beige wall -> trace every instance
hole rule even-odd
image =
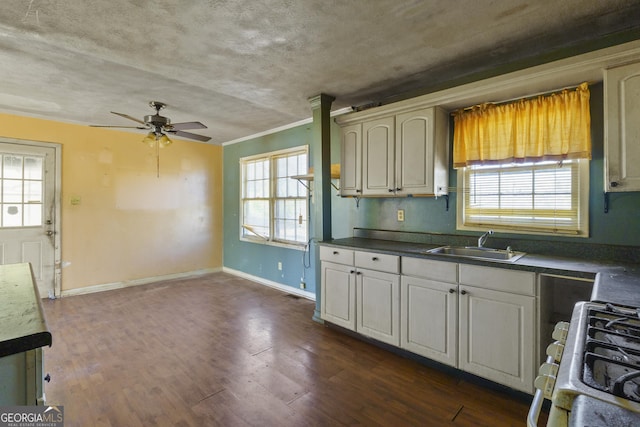
[[[62,270],[62,291],[85,287],[222,267],[222,147],[175,139],[173,144],[159,150],[159,178],[156,160],[156,150],[140,142],[145,133],[132,133],[9,115],[0,114],[0,137],[60,143],[62,148],[61,241],[62,261],[71,263]],[[80,203],[72,205],[72,198]]]

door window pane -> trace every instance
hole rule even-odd
[[[2,193],[2,198],[3,202],[8,203],[22,203],[22,185],[23,181],[10,179],[3,180]]]
[[[24,226],[37,226],[42,225],[42,204],[34,204],[30,205],[24,205]]]
[[[12,204],[2,204],[2,227],[17,227],[22,226],[22,205]]]
[[[19,156],[11,155],[3,155],[3,178],[13,178],[22,179],[22,163],[23,157]]]
[[[0,202],[1,206],[0,213],[0,223],[2,227],[22,227],[41,226],[43,222],[43,207],[44,197],[43,190],[44,168],[44,158],[32,155],[26,156],[15,154],[2,154],[2,167],[0,171]]]
[[[29,157],[25,156],[24,161],[24,178],[34,180],[43,180],[43,158],[39,157]]]

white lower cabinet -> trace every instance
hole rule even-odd
[[[386,343],[399,346],[400,326],[400,293],[399,264],[400,256],[348,250],[320,246],[321,268],[321,315],[322,319]]]
[[[402,258],[401,295],[401,347],[409,351],[452,366],[457,366],[457,327],[458,319],[457,264],[452,263],[412,258]]]
[[[356,280],[357,321],[356,330],[360,333],[383,342],[397,346],[400,346],[400,275],[364,269],[357,269]]]
[[[352,266],[323,261],[322,264],[321,318],[325,320],[351,330],[356,330],[356,303],[355,268]]]
[[[321,246],[322,273],[321,294],[321,316],[325,320],[388,344],[395,345],[412,352],[518,390],[532,393],[536,365],[536,325],[535,321],[536,289],[536,274],[529,272],[433,260],[330,248]]]
[[[459,306],[459,348],[458,368],[521,391],[531,393],[533,389],[533,381],[536,367],[534,362],[536,353],[535,338],[535,273],[460,264]]]

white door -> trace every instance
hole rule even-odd
[[[57,244],[56,227],[57,222],[56,213],[56,148],[37,145],[26,145],[14,143],[0,142],[0,264],[8,264],[26,262],[30,262],[40,292],[40,296],[54,298],[56,294],[55,248]]]

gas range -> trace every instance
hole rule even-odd
[[[583,419],[578,412],[583,409],[579,402],[594,399],[612,409],[619,408],[620,412],[633,423],[628,425],[640,425],[640,309],[605,303],[589,302],[582,302],[575,305],[561,360],[557,369],[555,384],[551,398],[554,409],[571,412],[569,419]],[[578,403],[574,402],[578,396],[582,396]]]

